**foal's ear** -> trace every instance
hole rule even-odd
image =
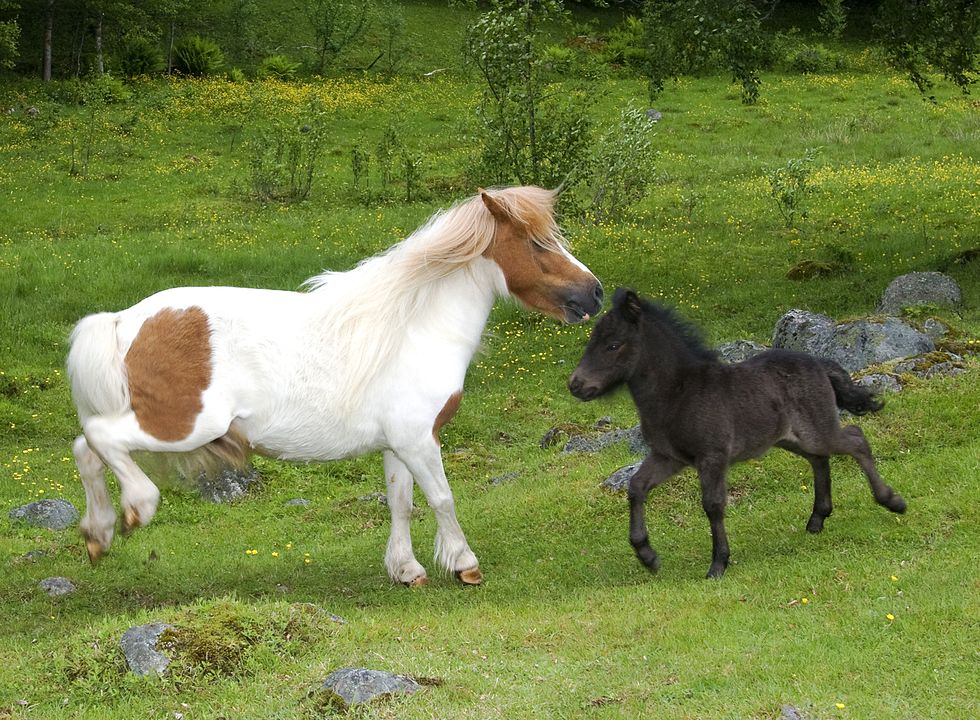
[[[632,322],[636,322],[640,318],[642,307],[640,299],[636,292],[628,288],[620,288],[615,292],[613,301],[614,307],[622,314],[624,318]]]

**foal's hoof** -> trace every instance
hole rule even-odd
[[[806,526],[806,531],[810,533],[815,534],[822,532],[824,525],[824,518],[817,516],[812,516],[809,520]]]
[[[476,567],[466,570],[456,572],[455,574],[458,580],[463,584],[473,586],[480,585],[482,582],[482,574],[478,565]]]
[[[885,504],[888,509],[892,511],[900,514],[905,512],[907,507],[903,498],[897,494],[893,494]]]

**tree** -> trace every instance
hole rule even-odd
[[[478,68],[486,84],[479,110],[480,134],[483,142],[481,175],[493,181],[511,181],[553,186],[562,182],[581,159],[590,139],[591,125],[586,111],[587,97],[566,87],[549,87],[543,80],[542,51],[536,42],[543,24],[564,19],[564,8],[558,0],[494,0],[491,9],[481,15],[467,33],[465,53],[468,61]]]
[[[7,20],[0,20],[0,69],[12,68],[18,55],[18,43],[20,35],[20,26],[15,18]],[[12,12],[19,9],[18,3],[6,0],[0,0],[0,13]]]
[[[924,93],[930,90],[933,84],[926,74],[930,64],[966,92],[977,79],[978,71],[977,59],[980,54],[980,4],[975,0],[883,0],[879,8],[876,25],[884,46],[892,62],[906,73],[919,90]]]
[[[315,56],[314,71],[321,75],[336,59],[339,54],[361,36],[366,29],[372,7],[370,2],[349,2],[345,0],[305,0],[302,9],[311,27],[315,41]]]

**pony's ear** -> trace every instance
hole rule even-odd
[[[509,214],[502,205],[485,190],[480,189],[480,195],[484,204],[492,215],[499,220],[510,220]]]
[[[614,308],[618,310],[626,319],[632,322],[636,322],[641,317],[642,307],[640,299],[636,292],[628,288],[620,288],[615,291],[613,302]]]

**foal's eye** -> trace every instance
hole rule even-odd
[[[614,341],[607,345],[607,351],[614,352],[618,350],[622,345],[623,343]]]

